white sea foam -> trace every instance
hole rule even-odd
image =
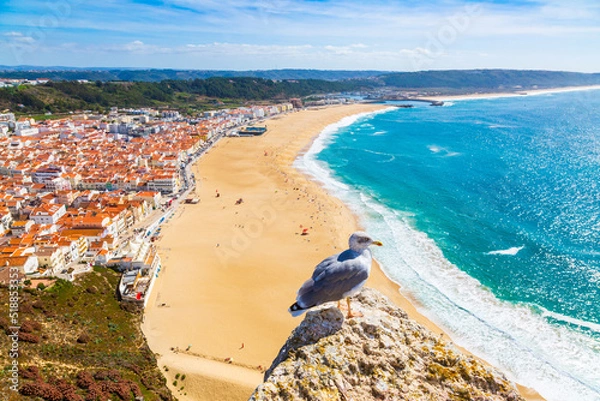
[[[377,131],[372,134],[370,135],[373,136],[379,136],[383,135],[387,133],[387,131]]]
[[[431,152],[435,153],[439,153],[440,152],[444,149],[436,145],[429,145],[428,148]]]
[[[441,154],[442,157],[453,157],[458,156],[461,154],[458,152],[452,151],[446,148],[438,146],[439,145],[428,145],[427,147],[432,153],[437,154]]]
[[[326,128],[310,149],[296,161],[295,165],[322,182],[326,189],[349,205],[361,218],[361,224],[387,246],[375,250],[375,255],[390,278],[396,281],[422,305],[421,312],[451,333],[454,341],[497,366],[521,384],[535,389],[549,401],[600,401],[600,370],[599,366],[600,352],[598,325],[588,322],[577,321],[523,304],[512,304],[498,299],[475,279],[463,272],[446,259],[436,243],[424,233],[413,228],[411,214],[390,209],[374,200],[371,196],[336,180],[327,166],[316,160],[316,155],[331,141],[336,130],[353,122],[363,116],[357,116]],[[550,324],[548,316],[594,331],[592,336],[564,325]]]
[[[454,105],[455,104],[454,102],[446,101],[445,101],[443,105],[443,107],[450,107]]]
[[[598,334],[600,334],[600,324],[585,321],[549,311],[544,308],[540,308],[542,311],[542,316],[551,318],[555,320],[560,321],[571,324],[571,325],[586,329]]]
[[[517,253],[523,249],[524,249],[524,245],[519,247],[513,247],[506,249],[502,250],[498,250],[487,252],[488,255],[508,255],[512,256],[517,255]]]
[[[366,149],[361,149],[365,152],[382,156],[386,157],[386,159],[384,160],[376,161],[379,163],[386,163],[394,161],[396,157],[395,156],[395,155],[383,152],[374,151]]]
[[[362,118],[373,116],[378,114],[390,112],[396,110],[393,106],[373,112],[367,112],[345,117],[339,121],[324,128],[314,141],[308,151],[295,160],[294,167],[304,171],[313,176],[318,180],[325,184],[329,190],[338,189],[346,190],[348,187],[344,184],[336,180],[331,177],[331,172],[324,163],[317,160],[316,155],[322,151],[328,145],[334,140],[334,135],[340,129],[352,125]]]

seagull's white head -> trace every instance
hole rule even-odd
[[[375,245],[380,246],[384,245],[379,241],[373,240],[370,236],[363,232],[358,231],[352,234],[349,239],[349,248],[356,252],[361,252],[368,248],[371,245]]]

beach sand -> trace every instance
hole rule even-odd
[[[268,131],[260,137],[223,138],[192,169],[198,181],[196,193],[201,201],[194,205],[182,205],[163,227],[159,248],[163,267],[146,309],[143,326],[150,348],[159,355],[159,367],[167,366],[169,386],[179,400],[246,400],[262,379],[262,371],[268,368],[289,335],[301,320],[292,318],[286,309],[294,302],[297,289],[311,275],[315,265],[328,256],[347,248],[348,235],[359,228],[355,216],[338,200],[328,195],[321,186],[292,167],[293,161],[325,127],[347,116],[380,109],[386,106],[358,104],[305,110],[267,120]],[[418,313],[416,308],[401,295],[397,286],[374,264],[367,286],[377,289],[407,311],[412,318],[435,332],[443,331]],[[173,385],[177,373],[186,374],[186,379]],[[528,399],[541,399],[532,391]],[[300,235],[306,227],[309,235]]]

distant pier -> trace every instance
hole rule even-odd
[[[444,102],[439,100],[423,98],[419,97],[417,98],[413,97],[395,96],[385,96],[380,98],[374,99],[370,99],[368,102],[376,103],[377,102],[395,101],[400,102],[424,102],[428,103],[432,106],[443,106]],[[403,108],[406,106],[397,106]]]
[[[430,103],[431,106],[443,106],[445,102],[441,101],[432,99],[420,98],[399,98],[401,99],[397,99],[397,101],[405,101],[410,102],[408,101],[417,102],[425,102]]]

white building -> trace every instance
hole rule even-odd
[[[35,208],[34,208],[30,215],[30,219],[31,219],[37,224],[43,225],[46,224],[52,225],[56,223],[60,218],[66,214],[66,210],[65,205],[51,204],[43,204]]]
[[[12,268],[17,268],[23,274],[32,274],[37,272],[39,265],[38,260],[36,256],[28,255],[16,257],[0,257],[0,265]]]
[[[58,177],[53,179],[44,181],[41,183],[45,184],[47,190],[52,192],[57,191],[71,190],[72,189],[71,182],[67,179],[60,177]]]
[[[61,177],[65,171],[64,167],[46,167],[37,169],[32,175],[33,183],[44,183],[53,179]]]
[[[172,111],[168,110],[170,111],[163,111],[162,113],[162,117],[166,119],[177,119],[180,117],[180,113],[177,111]]]
[[[31,136],[39,134],[39,129],[37,128],[22,128],[16,130],[15,133],[16,136]]]
[[[162,193],[174,193],[178,191],[180,186],[179,177],[179,173],[169,174],[159,175],[155,176],[148,181],[146,185],[148,191],[159,191]]]

